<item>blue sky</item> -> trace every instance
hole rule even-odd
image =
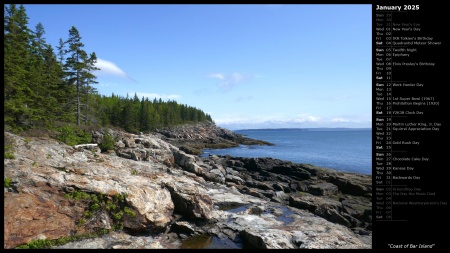
[[[34,29],[38,22],[42,23],[46,31],[45,39],[56,49],[60,38],[66,40],[72,25],[78,29],[87,53],[95,52],[98,58],[97,87],[100,94],[109,96],[113,93],[120,96],[133,95],[175,100],[179,103],[196,107],[211,115],[217,125],[230,129],[300,127],[371,127],[372,110],[371,75],[371,5],[342,4],[330,5],[320,4],[272,5],[252,4],[203,5],[99,4],[25,4],[29,20],[29,28]]]

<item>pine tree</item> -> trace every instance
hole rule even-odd
[[[66,64],[66,59],[68,52],[66,48],[67,42],[60,38],[59,43],[57,47],[58,52],[57,57],[58,62],[61,66],[62,74],[60,86],[60,90],[64,90],[63,96],[58,100],[60,104],[61,109],[58,116],[58,119],[64,122],[72,122],[76,121],[76,115],[72,111],[74,104],[76,107],[75,91],[76,91],[74,86],[71,82],[71,77],[68,64]]]
[[[96,77],[92,72],[100,69],[95,66],[96,61],[97,63],[97,58],[95,52],[91,53],[89,58],[88,59],[84,53],[82,56],[82,60],[85,65],[85,67],[82,71],[81,73],[81,77],[82,87],[85,98],[84,104],[85,114],[85,124],[88,124],[88,119],[89,121],[90,114],[94,114],[89,105],[89,98],[92,94],[96,94],[97,93],[97,89],[90,85],[93,84],[97,84]]]
[[[145,97],[142,97],[140,109],[140,130],[143,132],[151,131],[150,130],[149,104],[148,97],[145,101],[144,98]]]
[[[62,94],[66,93],[62,84],[63,73],[60,63],[57,61],[56,56],[51,45],[47,44],[44,37],[45,31],[44,27],[40,22],[36,26],[32,42],[32,56],[30,62],[30,69],[28,75],[28,79],[30,82],[30,88],[32,91],[32,97],[33,101],[31,107],[34,111],[33,118],[36,124],[47,125],[55,121],[61,112],[60,102],[64,100]]]
[[[81,115],[82,97],[83,93],[88,94],[84,97],[88,100],[89,93],[94,93],[94,89],[89,84],[96,83],[95,79],[96,77],[91,73],[99,68],[94,67],[97,60],[95,53],[92,53],[89,58],[87,54],[83,49],[84,45],[81,41],[81,37],[76,27],[73,26],[69,31],[69,38],[65,43],[69,47],[64,52],[69,54],[66,60],[65,66],[69,85],[76,87],[76,121],[79,126],[81,122]],[[85,122],[87,123],[88,115],[86,114]],[[88,113],[88,104],[86,104],[86,110]]]
[[[66,61],[65,65],[69,71],[67,73],[69,77],[69,83],[75,85],[76,89],[76,95],[77,125],[80,125],[81,108],[80,93],[81,82],[80,78],[81,72],[83,68],[83,63],[79,61],[81,61],[82,54],[85,53],[83,49],[84,45],[81,41],[81,37],[77,29],[73,25],[69,32],[69,37],[66,42],[70,48],[65,52],[70,54]]]
[[[28,81],[30,102],[28,105],[28,117],[31,125],[43,125],[48,121],[51,116],[48,112],[51,106],[52,99],[45,98],[48,91],[48,82],[46,74],[46,64],[44,60],[44,55],[45,53],[44,48],[46,47],[44,35],[45,31],[43,25],[39,23],[31,37],[30,56],[28,61],[27,72],[26,76]]]
[[[44,61],[45,65],[44,72],[44,86],[46,87],[45,94],[45,98],[48,102],[48,106],[47,110],[51,117],[50,121],[58,120],[62,120],[61,115],[65,114],[61,106],[66,100],[67,87],[63,81],[64,73],[61,64],[59,63],[51,45],[46,45],[43,54]]]
[[[65,59],[65,42],[61,39],[63,38],[60,38],[58,48],[57,46],[58,52],[58,60],[61,65],[63,65],[63,63]]]
[[[14,4],[4,6],[5,11],[4,14],[4,118],[5,124],[17,129],[26,124],[28,113],[28,104],[31,99],[27,96],[30,93],[27,80],[27,69],[29,57],[29,49],[31,34],[27,26],[28,22],[28,18],[26,14],[25,9],[22,4],[19,8]]]
[[[135,93],[132,99],[128,95],[124,98],[114,94],[110,97],[98,95],[93,85],[97,83],[95,74],[97,57],[95,53],[87,54],[83,49],[84,45],[81,41],[81,37],[77,29],[73,25],[69,32],[69,38],[65,41],[60,39],[56,55],[51,46],[46,43],[44,25],[38,22],[33,32],[28,27],[28,18],[23,5],[10,4],[4,6],[4,114],[5,126],[9,126],[14,130],[31,127],[50,126],[54,121],[73,122],[88,124],[99,122],[103,125],[119,126],[130,132],[149,131],[186,122],[195,122],[207,120],[212,121],[210,116],[197,108],[179,104],[175,101],[164,102],[161,98],[151,101],[147,98],[139,99]]]

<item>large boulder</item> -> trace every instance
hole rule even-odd
[[[170,192],[174,205],[174,211],[182,215],[186,218],[200,220],[209,220],[213,218],[212,211],[214,209],[213,202],[207,193],[207,191],[195,181],[188,179],[181,179],[177,180],[165,181],[165,186]]]
[[[174,204],[172,201],[170,192],[166,189],[159,186],[161,185],[155,185],[151,186],[146,186],[142,187],[132,186],[129,187],[129,193],[127,197],[128,203],[141,215],[145,217],[149,224],[158,227],[164,228],[171,222],[170,218],[174,210]],[[131,227],[131,224],[123,224],[126,226],[133,229],[141,229],[147,227],[145,223],[142,222],[136,226]]]

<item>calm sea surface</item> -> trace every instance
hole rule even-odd
[[[250,146],[242,145],[236,148],[220,149],[205,149],[203,157],[210,154],[227,155],[238,157],[270,157],[300,163],[305,163],[346,172],[352,172],[372,175],[372,129],[257,129],[255,130],[235,130],[234,132],[253,139],[264,140],[275,144],[275,146]]]

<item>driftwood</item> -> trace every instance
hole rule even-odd
[[[98,144],[78,144],[80,145],[75,145],[74,148],[78,150],[83,149],[93,150],[94,149],[98,147]]]

